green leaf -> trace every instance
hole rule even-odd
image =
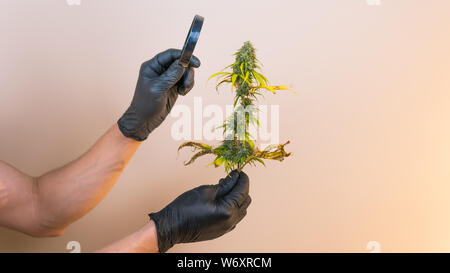
[[[269,82],[267,78],[262,74],[257,72],[262,78],[267,86],[268,83],[269,85]]]
[[[243,80],[245,82],[249,84],[250,85],[252,84],[247,80],[249,76],[249,71],[247,71],[245,76],[244,78],[241,74],[240,76]]]
[[[254,159],[263,165],[266,166],[264,161],[260,159],[255,157]]]
[[[207,154],[211,154],[213,152],[210,150],[202,150],[193,155],[191,159],[189,161],[184,163],[186,166],[191,164],[192,163],[198,158],[202,156]]]
[[[212,147],[206,144],[197,142],[185,142],[179,146],[178,151],[185,147],[193,147],[194,149],[207,150],[211,150],[212,148]]]
[[[236,96],[234,100],[233,107],[235,108],[238,102],[240,97],[238,96]]]
[[[235,65],[236,63],[236,62],[223,68],[222,71],[226,70],[226,69],[231,67]]]
[[[213,163],[215,167],[219,167],[223,164],[224,160],[224,158],[219,156],[217,157],[216,158]]]
[[[262,86],[262,87],[266,85],[265,81],[264,80],[258,72],[254,71],[252,71],[252,73],[255,79],[256,79],[260,86]]]
[[[229,160],[224,159],[226,160],[223,161],[226,172],[228,172],[230,167],[230,165],[228,161]]]
[[[233,74],[231,82],[232,87],[231,85],[231,87],[233,91],[233,87],[235,86],[236,79],[238,75],[239,74]]]
[[[252,149],[256,146],[255,145],[254,142],[250,139],[247,139],[247,141]]]
[[[224,79],[218,83],[217,83],[215,88],[216,88],[217,91],[219,87],[219,86],[223,84],[223,83],[227,83],[231,82],[231,80],[227,78],[228,79]]]
[[[208,81],[213,78],[219,76],[223,75],[221,76],[223,76],[231,74],[230,72],[218,72],[216,73],[215,73],[208,78]]]

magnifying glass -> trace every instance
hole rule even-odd
[[[179,64],[183,66],[184,67],[188,67],[196,45],[202,28],[204,19],[202,16],[196,15],[195,16],[193,20],[189,31],[184,44],[179,62]]]

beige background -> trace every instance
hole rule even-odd
[[[293,141],[287,148],[295,154],[283,163],[269,163],[267,168],[248,168],[253,202],[245,219],[233,232],[214,241],[176,246],[171,251],[305,252],[366,251],[368,241],[379,241],[382,251],[450,251],[450,74],[450,0],[381,0],[381,6],[369,6],[365,0],[275,1],[207,1],[82,0],[81,6],[68,6],[64,0],[0,0],[0,158],[33,175],[37,175],[68,162],[82,153],[119,118],[130,102],[140,64],[167,47],[181,47],[194,13],[207,18],[195,53],[204,63],[197,73],[197,84],[189,96],[180,99],[179,103],[192,105],[195,96],[202,96],[204,104],[226,104],[232,100],[229,91],[218,95],[211,86],[205,87],[207,77],[232,61],[232,53],[246,40],[253,41],[265,66],[264,71],[274,83],[291,84],[299,94],[266,95],[267,103],[280,104],[280,139]],[[191,167],[183,167],[182,163],[189,153],[177,156],[176,149],[181,142],[168,138],[174,118],[169,118],[141,147],[107,198],[89,214],[71,226],[62,237],[49,239],[35,239],[0,227],[0,252],[64,252],[68,241],[80,241],[83,252],[95,250],[136,230],[146,222],[148,212],[158,210],[182,192],[200,184],[215,183],[223,174],[223,170],[207,167],[208,158]]]

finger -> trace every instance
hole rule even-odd
[[[217,195],[216,195],[218,198],[226,196],[233,188],[237,182],[237,180],[239,176],[239,172],[235,170],[231,172],[226,176],[226,177],[219,180],[219,185]]]
[[[226,233],[233,231],[236,227],[236,225],[235,225],[231,227]]]
[[[195,68],[196,68],[200,67],[201,63],[199,59],[195,56],[193,55],[190,60],[189,66]]]
[[[181,57],[181,55],[182,51],[177,49],[172,48],[158,54],[153,58],[149,61],[149,65],[156,71],[160,74],[164,72],[173,62]],[[192,56],[190,60],[189,67],[199,68],[197,67],[199,67],[201,63],[199,59],[196,56]]]
[[[140,74],[147,77],[156,77],[162,74],[173,62],[181,57],[181,50],[171,48],[165,51],[159,53],[151,59],[145,62],[141,65]],[[200,65],[200,60],[196,57],[192,55],[190,62],[190,67],[198,68]]]
[[[247,198],[249,193],[249,179],[247,175],[243,172],[240,172],[237,181],[234,186],[231,190],[224,198],[231,201],[236,202],[237,206],[241,206]]]
[[[191,67],[187,69],[184,74],[180,81],[178,82],[178,86],[177,90],[179,94],[184,96],[185,95],[193,88],[194,84],[194,78],[195,72],[193,68]]]
[[[175,49],[169,49],[165,51],[158,54],[154,57],[150,63],[154,69],[159,70],[161,75],[164,71],[165,70],[170,67],[172,63],[181,57],[181,50]]]
[[[246,210],[248,208],[252,201],[251,197],[248,195],[246,199],[244,201],[240,206],[240,210]]]
[[[178,93],[174,90],[170,90],[168,96],[168,98],[166,106],[166,111],[169,112],[170,112],[176,101],[178,96]]]
[[[237,220],[236,224],[237,223],[241,222],[243,218],[247,215],[247,210],[240,210],[238,216]]]
[[[160,80],[162,84],[164,89],[168,89],[174,86],[182,77],[186,69],[178,63],[178,60],[175,60],[164,73],[160,75],[158,79]]]
[[[141,66],[140,74],[149,77],[155,77],[161,75],[173,62],[181,57],[181,51],[176,49],[169,49],[159,53],[151,59],[143,63]]]

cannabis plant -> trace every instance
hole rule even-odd
[[[213,78],[217,78],[216,90],[223,84],[230,84],[232,90],[235,94],[233,106],[233,112],[230,116],[226,118],[221,127],[223,130],[224,139],[220,145],[215,147],[203,143],[193,142],[186,142],[179,146],[178,150],[187,147],[192,147],[196,153],[192,157],[185,165],[191,164],[198,158],[204,155],[210,154],[215,156],[214,161],[210,164],[216,167],[223,165],[227,173],[234,169],[241,170],[248,164],[255,165],[258,163],[265,165],[263,160],[268,159],[282,161],[291,154],[286,152],[284,148],[289,142],[277,145],[270,145],[262,150],[256,147],[249,130],[249,125],[261,126],[256,116],[258,109],[255,103],[264,90],[269,91],[275,94],[277,90],[289,90],[289,86],[284,85],[278,86],[270,85],[268,79],[261,73],[260,64],[255,55],[255,48],[248,40],[235,54],[235,62],[225,68],[221,71],[210,76],[208,80]]]

